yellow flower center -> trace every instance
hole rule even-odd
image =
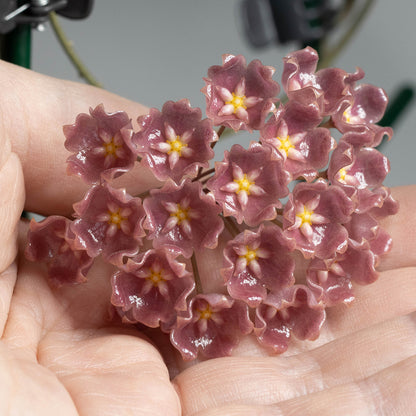
[[[341,168],[338,172],[338,180],[341,181],[345,182],[345,179],[347,174],[347,170],[345,168]]]
[[[206,309],[198,310],[199,315],[199,319],[210,319],[212,315],[213,312],[210,306],[211,305],[208,305],[204,308]]]
[[[103,145],[106,155],[107,156],[112,156],[117,157],[116,151],[122,146],[116,144],[114,141],[114,138],[113,138],[107,143],[106,141]]]
[[[306,223],[311,225],[312,223],[312,219],[313,211],[310,211],[305,208],[307,207],[304,207],[304,211],[301,213],[297,214],[297,218],[298,216],[302,221],[301,226]]]
[[[167,142],[170,146],[170,151],[169,149],[168,154],[171,154],[172,152],[176,152],[181,156],[182,147],[183,148],[188,146],[188,145],[182,141],[180,136],[176,136],[175,140],[168,140]]]
[[[235,191],[237,194],[242,191],[248,192],[247,193],[249,196],[250,194],[250,190],[249,192],[250,186],[254,184],[254,182],[249,180],[247,177],[247,174],[244,174],[242,179],[234,179],[234,182],[238,184],[239,188]]]
[[[150,270],[150,276],[147,277],[147,279],[156,287],[160,284],[158,283],[165,281],[165,280],[163,277],[163,269],[156,271],[152,268]]]
[[[127,219],[121,215],[121,210],[120,208],[116,211],[108,211],[108,213],[110,217],[108,221],[109,225],[114,224],[119,228],[121,227],[121,223]]]
[[[234,109],[234,113],[236,113],[237,109],[240,108],[246,109],[245,101],[246,97],[244,95],[240,96],[239,96],[234,93],[232,93],[233,98],[230,100],[225,102],[225,104],[229,105],[229,104],[233,105]]]
[[[343,119],[344,119],[346,123],[351,123],[351,114],[349,109],[348,109],[343,112]]]
[[[189,217],[189,208],[183,208],[178,204],[175,212],[171,212],[169,216],[176,217],[178,221],[177,224],[180,225],[182,221],[184,221],[188,219]]]
[[[295,148],[295,146],[291,143],[289,135],[284,138],[278,137],[277,138],[280,142],[278,149],[279,150],[286,153],[286,155],[287,155],[290,149]]]
[[[248,246],[246,246],[246,254],[240,256],[240,258],[245,258],[248,264],[252,261],[257,259],[257,251],[255,248],[254,250],[252,249]]]

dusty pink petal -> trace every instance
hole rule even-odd
[[[343,269],[341,274],[335,272],[331,270],[331,265],[328,266],[325,261],[315,258],[311,262],[308,268],[306,277],[308,285],[317,299],[323,302],[326,307],[330,307],[340,303],[350,304],[354,299],[351,277],[346,274]]]
[[[284,58],[284,67],[282,75],[282,84],[290,100],[302,103],[306,106],[315,105],[319,107],[322,117],[336,113],[343,104],[351,100],[351,91],[353,90],[355,82],[364,76],[363,70],[357,69],[355,74],[350,74],[338,68],[326,68],[315,72],[318,60],[318,55],[316,51],[309,47],[305,49],[293,52]]]
[[[286,92],[298,90],[307,87],[315,87],[315,78],[314,76],[319,58],[318,54],[312,47],[308,47],[301,50],[295,51],[283,58],[284,64],[282,75],[282,85]]]
[[[354,204],[341,188],[328,185],[324,180],[320,179],[313,183],[297,183],[283,211],[283,226],[286,236],[294,240],[297,248],[301,251],[306,258],[317,257],[324,259],[333,257],[335,253],[343,253],[347,248],[348,233],[343,224],[349,222],[354,208]],[[320,216],[314,217],[313,213]]]
[[[150,168],[157,179],[162,180],[172,179],[177,183],[184,177],[195,177],[200,167],[208,168],[210,159],[214,158],[214,153],[210,145],[217,140],[217,135],[212,126],[212,122],[208,119],[201,120],[202,114],[200,109],[191,107],[189,100],[183,99],[177,102],[169,101],[164,104],[162,111],[151,109],[148,114],[137,119],[141,130],[133,135],[132,142],[137,149],[137,153],[143,158],[141,163]]]
[[[342,187],[350,197],[354,197],[358,202],[362,197],[356,194],[366,190],[368,188],[373,188],[380,187],[390,169],[389,160],[376,149],[369,147],[362,147],[354,146],[342,140],[334,151],[329,164],[328,171],[328,178],[334,183]]]
[[[162,324],[164,330],[173,326],[178,311],[184,311],[187,307],[186,300],[194,288],[194,281],[191,273],[185,269],[185,264],[179,262],[170,254],[162,250],[149,250],[128,262],[122,270],[115,273],[112,278],[112,293],[111,302],[125,319],[132,323],[139,322],[149,327],[157,327]]]
[[[279,85],[271,79],[274,71],[271,67],[262,65],[260,61],[254,60],[247,65],[244,56],[223,55],[223,66],[213,66],[208,69],[208,77],[204,79],[206,85],[202,90],[206,97],[207,108],[206,112],[208,117],[213,121],[214,125],[223,125],[236,130],[247,130],[260,129],[269,113],[275,110],[273,103],[277,101],[276,97],[279,91]]]
[[[220,270],[231,297],[245,301],[251,307],[256,307],[267,295],[268,291],[278,291],[294,283],[294,273],[295,263],[290,253],[293,249],[293,244],[285,238],[280,228],[273,224],[266,226],[262,224],[257,231],[246,230],[228,242],[224,252],[224,267]]]
[[[68,158],[68,173],[76,175],[89,184],[99,183],[102,179],[110,180],[130,170],[136,160],[136,156],[130,148],[132,129],[131,121],[125,112],[106,113],[102,104],[90,110],[90,114],[79,114],[76,119],[75,124],[64,126],[63,130],[66,137],[65,146],[73,155]]]
[[[256,309],[256,318],[254,331],[260,343],[278,353],[284,352],[288,347],[290,336],[292,335],[299,339],[303,340],[307,339],[312,340],[316,339],[319,335],[320,328],[325,320],[325,311],[323,303],[317,301],[314,295],[310,289],[303,285],[295,285],[275,294],[270,294],[266,300]]]
[[[247,306],[224,295],[211,293],[213,294],[200,294],[191,299],[187,313],[178,314],[177,323],[171,333],[171,342],[180,352],[184,360],[190,360],[194,359],[199,355],[205,358],[213,358],[226,356],[230,355],[232,351],[238,343],[241,336],[252,332],[253,325],[249,318]]]
[[[371,208],[370,212],[373,217],[379,220],[388,216],[397,214],[399,210],[399,203],[392,197],[390,188],[382,186],[372,191],[373,193],[379,196],[382,202],[381,204],[375,204]]]
[[[389,233],[382,228],[378,228],[377,232],[374,238],[369,241],[369,245],[372,252],[377,256],[377,261],[380,256],[385,255],[392,249],[393,241]]]
[[[144,200],[144,206],[147,216],[144,226],[149,230],[148,238],[152,240],[154,248],[164,248],[189,258],[192,254],[194,249],[213,248],[217,247],[218,237],[224,226],[223,222],[219,215],[221,209],[215,202],[213,196],[204,194],[200,182],[183,181],[180,185],[168,180],[162,189],[151,191],[151,196]]]
[[[342,113],[340,112],[333,116],[333,120],[337,127],[343,132],[360,125],[368,125],[376,123],[381,119],[384,114],[388,101],[387,95],[383,89],[367,84],[362,84],[354,87],[351,91],[351,96],[348,107],[344,107]]]
[[[93,186],[82,200],[74,205],[75,214],[77,218],[71,226],[71,230],[76,236],[76,246],[85,249],[92,258],[100,254],[109,262],[118,265],[123,264],[123,256],[132,256],[137,253],[142,242],[142,238],[145,234],[142,225],[145,215],[140,198],[133,198],[123,189],[115,189],[106,184]]]
[[[271,148],[253,142],[248,150],[239,145],[233,145],[230,151],[226,151],[224,161],[216,163],[215,174],[207,183],[207,187],[211,190],[217,203],[221,205],[224,216],[234,216],[239,224],[244,221],[249,226],[259,225],[262,221],[275,218],[276,214],[275,208],[281,207],[280,199],[288,194],[287,185],[290,179],[289,174],[283,170],[281,160],[271,160]],[[233,184],[237,183],[238,187]]]
[[[308,119],[303,112],[299,112],[293,111],[293,107],[300,107],[294,103],[289,103],[289,105],[282,107],[278,113],[270,118],[261,132],[260,141],[271,145],[278,158],[283,156],[284,162],[284,168],[295,178],[302,176],[309,181],[313,180],[318,174],[318,170],[322,169],[328,164],[329,154],[335,147],[335,142],[328,129],[316,127],[321,119],[319,116],[318,123],[308,123],[304,121]],[[315,114],[313,108],[309,107],[308,111]],[[295,113],[304,117],[296,118]]]
[[[341,107],[345,102],[349,102],[351,99],[351,93],[354,87],[356,81],[364,77],[364,72],[359,68],[357,68],[356,72],[351,74],[337,68],[326,68],[319,70],[316,74],[316,81],[323,94],[324,100],[324,107],[322,113],[323,116],[331,115],[337,113]]]
[[[65,217],[57,216],[51,216],[38,223],[32,219],[28,235],[28,240],[25,255],[30,261],[42,262],[46,263],[48,270],[48,277],[51,283],[56,286],[60,286],[64,284],[81,283],[87,281],[86,276],[94,260],[87,254],[85,250],[77,250],[74,246],[74,237],[69,228],[71,221]]]

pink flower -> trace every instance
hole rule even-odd
[[[363,84],[356,86],[351,90],[351,105],[343,112],[341,120],[333,117],[334,121],[337,120],[341,121],[345,124],[341,123],[340,127],[343,125],[372,124],[377,123],[383,117],[388,101],[387,95],[384,90],[373,85],[366,84]]]
[[[128,145],[132,134],[132,128],[130,120],[125,112],[106,113],[102,104],[90,110],[90,114],[78,114],[75,124],[64,126],[64,133],[66,137],[65,145],[66,149],[75,154],[69,157],[67,161],[69,174],[74,174],[82,178],[85,182],[94,184],[103,180],[109,180],[120,175],[133,167],[136,157]]]
[[[392,246],[392,239],[386,231],[380,227],[379,220],[391,215],[395,215],[398,211],[399,205],[391,195],[390,189],[383,187],[379,187],[372,191],[368,191],[369,194],[365,194],[366,198],[361,198],[358,205],[349,222],[345,226],[349,235],[349,239],[361,244],[367,243],[369,248],[377,257],[377,262],[379,257],[389,252]]]
[[[335,259],[331,261],[324,261],[320,259],[313,259],[310,264],[307,271],[307,283],[318,299],[324,302],[325,306],[332,306],[341,302],[346,303],[350,303],[354,298],[352,287],[352,282],[364,285],[372,283],[379,277],[375,269],[377,258],[368,245],[363,242],[360,244],[352,240],[349,240],[348,248],[345,253],[337,255]]]
[[[325,310],[322,303],[318,303],[310,289],[303,285],[294,285],[278,293],[270,294],[266,300],[256,309],[256,318],[254,331],[260,343],[277,353],[281,353],[287,350],[291,335],[301,340],[314,340],[318,338],[320,329],[325,319]]]
[[[247,67],[244,56],[223,55],[223,66],[211,66],[208,70],[208,78],[204,78],[206,85],[202,90],[206,97],[207,108],[206,113],[215,125],[223,125],[234,130],[249,130],[261,128],[268,113],[274,111],[275,107],[273,103],[277,101],[276,97],[280,89],[278,83],[272,80],[275,69],[269,66],[263,66],[259,60],[253,60]]]
[[[240,302],[235,301],[224,295],[210,293],[212,294],[201,294],[194,297],[190,302],[187,313],[179,314],[176,325],[171,333],[171,343],[179,350],[184,360],[191,360],[196,358],[198,354],[206,358],[212,358],[226,356],[230,355],[235,346],[237,345],[242,334],[247,334],[251,332],[253,325],[249,318],[247,306]]]
[[[358,201],[364,198],[368,198],[367,194],[371,193],[371,189],[381,186],[390,169],[390,165],[388,159],[377,150],[371,147],[362,147],[354,146],[343,140],[342,139],[333,153],[328,168],[328,179],[334,184],[342,187],[348,195]]]
[[[280,199],[288,194],[287,185],[290,179],[289,174],[283,170],[281,160],[271,160],[271,147],[263,146],[258,143],[252,143],[248,151],[239,145],[233,145],[230,152],[226,151],[224,161],[216,163],[214,176],[207,182],[207,186],[212,192],[215,197],[216,202],[222,206],[224,216],[234,216],[239,224],[243,222],[250,226],[259,225],[262,221],[276,218],[276,209],[282,206]]]
[[[160,112],[156,109],[151,109],[148,115],[142,116],[137,120],[142,129],[132,137],[132,143],[137,146],[138,154],[143,158],[142,163],[150,168],[157,179],[162,180],[172,179],[178,183],[184,176],[195,177],[199,167],[209,168],[209,159],[215,157],[210,145],[217,140],[217,133],[213,130],[211,120],[207,119],[201,120],[202,115],[199,108],[191,108],[189,100],[183,99],[177,102],[167,101]]]
[[[75,214],[77,218],[70,228],[76,236],[76,245],[86,250],[92,258],[100,254],[108,261],[119,266],[123,263],[123,256],[134,256],[138,251],[145,234],[142,225],[145,216],[140,198],[133,198],[123,190],[115,189],[106,184],[93,186],[88,192],[83,200],[74,205]]]
[[[204,194],[201,183],[184,180],[180,185],[168,180],[162,189],[150,191],[152,195],[144,200],[144,206],[147,216],[144,226],[150,231],[148,238],[152,240],[154,248],[164,248],[177,254],[181,254],[188,258],[192,255],[194,249],[198,250],[204,248],[216,248],[218,241],[218,237],[224,226],[222,219],[218,216],[221,210],[212,196]]]
[[[71,221],[65,217],[57,216],[51,216],[38,223],[32,219],[28,236],[28,240],[25,255],[28,260],[39,262],[46,262],[48,270],[48,278],[54,285],[59,286],[70,283],[82,283],[86,281],[86,276],[94,260],[87,254],[85,250],[77,250],[74,246],[74,237],[69,228]]]
[[[124,268],[113,275],[112,280],[112,293],[111,302],[118,310],[125,321],[133,323],[139,322],[153,328],[162,325],[163,329],[169,331],[176,320],[176,311],[184,311],[187,307],[186,298],[193,290],[195,285],[191,273],[185,269],[185,264],[179,262],[170,254],[161,250],[149,250],[128,262]]]
[[[284,162],[284,169],[288,171],[294,179],[300,176],[311,182],[318,174],[318,170],[323,168],[327,165],[330,151],[334,149],[336,145],[335,141],[331,136],[329,130],[325,128],[316,128],[314,121],[320,122],[321,118],[316,116],[316,111],[313,107],[309,107],[303,111],[295,104],[289,102],[286,106],[279,109],[278,113],[272,116],[261,131],[261,136],[260,141],[271,145],[277,158],[283,158]]]
[[[284,67],[282,75],[282,85],[288,96],[289,100],[299,102],[308,105],[314,104],[319,106],[322,116],[330,115],[338,111],[342,103],[346,102],[350,96],[350,92],[355,82],[364,77],[364,72],[358,68],[356,73],[350,74],[338,68],[324,68],[315,73],[318,60],[318,53],[313,49],[309,47],[289,54],[284,60]]]
[[[283,225],[286,236],[295,240],[296,246],[307,259],[315,256],[323,259],[330,258],[336,253],[344,252],[347,248],[348,233],[343,224],[349,221],[355,205],[339,187],[329,186],[324,180],[320,179],[313,183],[297,183],[283,211]]]
[[[224,252],[224,267],[221,271],[227,286],[230,296],[236,299],[244,300],[250,307],[255,307],[266,298],[268,291],[278,291],[294,283],[294,275],[295,263],[289,252],[293,250],[293,245],[283,234],[280,228],[273,224],[266,226],[262,223],[256,232],[246,230],[228,242]]]

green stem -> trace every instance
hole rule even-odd
[[[98,82],[95,78],[86,67],[76,53],[71,45],[71,43],[65,34],[59,22],[55,12],[51,12],[49,16],[52,27],[57,38],[64,50],[70,60],[77,70],[80,76],[84,78],[89,84],[97,87],[102,88],[102,84]]]
[[[364,20],[375,0],[366,0],[366,1],[356,18],[338,42],[338,43],[328,50],[324,51],[322,59],[318,62],[318,69],[328,67],[345,47],[351,39],[357,30]]]

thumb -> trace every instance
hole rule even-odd
[[[0,274],[13,262],[17,252],[17,232],[18,225],[23,208],[25,196],[23,175],[20,161],[16,154],[12,152],[10,141],[5,136],[0,136]]]

